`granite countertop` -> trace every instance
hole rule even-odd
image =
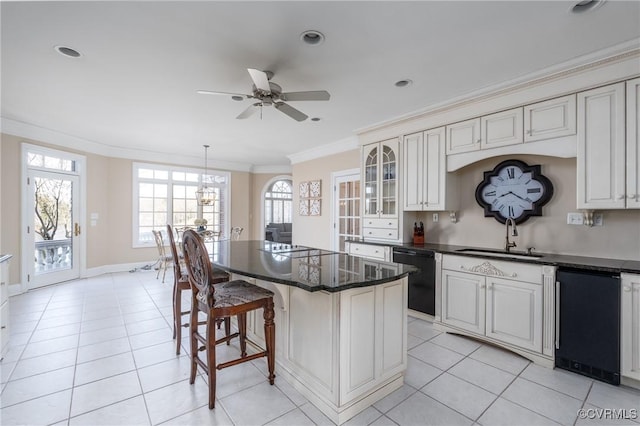
[[[308,291],[320,291],[337,292],[351,288],[371,286],[396,280],[418,270],[412,266],[371,260],[345,254],[314,248],[254,240],[250,241],[227,241],[207,243],[207,245],[214,267],[230,272],[271,282],[298,287]]]
[[[478,254],[459,251],[464,249],[481,250],[493,250],[500,251],[500,249],[489,249],[485,247],[477,247],[452,245],[431,243],[426,242],[424,245],[415,245],[412,243],[396,244],[380,243],[368,243],[396,247],[410,248],[414,250],[435,252],[475,257],[490,258],[492,257],[498,260],[506,260],[524,263],[543,264],[556,266],[616,273],[624,272],[633,273],[640,273],[640,261],[632,260],[617,259],[581,256],[547,253],[535,251],[533,253],[537,256],[528,258],[496,256],[492,256],[488,253]],[[525,253],[514,250],[511,253],[523,255]]]

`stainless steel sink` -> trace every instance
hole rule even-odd
[[[509,258],[522,259],[531,259],[540,258],[544,256],[536,254],[531,253],[531,254],[524,252],[510,252],[495,250],[468,249],[467,249],[456,250],[456,252],[487,256],[492,257]]]

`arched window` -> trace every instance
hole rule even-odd
[[[271,223],[291,223],[293,211],[293,193],[291,180],[282,179],[274,182],[266,189],[264,200],[264,214],[265,226]]]

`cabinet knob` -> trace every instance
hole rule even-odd
[[[485,284],[483,283],[479,285],[479,288],[483,289],[484,287],[485,289]]]
[[[390,236],[392,236],[392,233],[390,232],[387,234]]]
[[[618,196],[617,194],[617,199],[620,200],[624,199],[625,197],[624,195],[620,194]]]
[[[475,142],[479,144],[480,142],[481,144],[481,139],[479,139]]]
[[[465,267],[462,265],[460,265],[460,269],[463,270],[465,270]]]
[[[527,129],[527,134],[530,135],[534,132],[532,131],[534,130],[530,129],[528,131]]]
[[[517,277],[517,273],[512,273],[511,276],[512,277],[514,278]]]
[[[629,286],[623,286],[623,290],[626,292],[630,292],[631,291],[631,287]]]

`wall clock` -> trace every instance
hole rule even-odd
[[[501,162],[493,170],[484,172],[484,179],[476,188],[475,196],[478,204],[484,208],[484,217],[492,216],[501,223],[505,223],[507,218],[513,218],[516,224],[524,222],[531,216],[542,216],[542,208],[551,198],[553,194],[553,186],[550,180],[542,174],[540,165],[530,166],[521,161],[512,159]]]

